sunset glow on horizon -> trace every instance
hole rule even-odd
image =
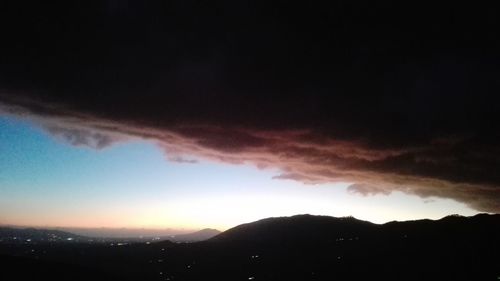
[[[363,196],[351,193],[346,189],[351,183],[307,184],[292,180],[272,179],[281,172],[274,168],[260,169],[251,164],[238,165],[200,159],[195,163],[172,162],[158,146],[149,141],[136,140],[121,142],[100,150],[69,145],[48,134],[33,123],[12,117],[0,117],[0,148],[2,156],[0,160],[0,224],[31,226],[57,227],[164,228],[194,230],[204,228],[228,229],[237,225],[268,217],[307,214],[337,216],[352,216],[377,223],[382,223],[394,220],[406,220],[427,218],[438,219],[452,213],[472,215],[478,212],[452,200],[434,197],[422,198],[395,191],[388,195]]]

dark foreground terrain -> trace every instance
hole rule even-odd
[[[175,243],[167,241],[152,243],[91,243],[85,242],[65,243],[58,241],[12,243],[0,242],[0,280],[235,280],[485,280],[500,280],[500,215],[481,214],[473,217],[450,216],[437,221],[424,220],[403,222],[395,222],[379,225],[350,218],[338,218],[306,215],[278,218],[272,218],[238,226],[204,242],[190,243]]]

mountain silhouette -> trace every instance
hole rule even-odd
[[[207,240],[221,233],[219,230],[208,228],[191,233],[183,234],[167,237],[164,239],[169,240],[175,242],[194,242]]]
[[[152,243],[134,243],[123,245],[103,243],[99,244],[77,243],[0,244],[0,256],[19,256],[32,260],[26,263],[25,268],[30,268],[36,262],[54,263],[56,268],[67,264],[68,268],[76,266],[94,272],[102,272],[111,276],[124,276],[130,280],[294,280],[498,280],[500,271],[500,215],[481,214],[472,217],[450,216],[437,220],[421,220],[375,224],[350,217],[340,218],[305,215],[271,218],[237,226],[205,241],[193,243],[174,243],[167,241]],[[102,280],[96,277],[88,280]],[[24,264],[16,260],[16,264]]]
[[[370,231],[374,231],[377,227],[375,224],[350,217],[337,218],[328,216],[296,215],[298,216],[269,218],[246,224],[239,225],[220,234],[211,239],[212,242],[261,243],[293,243],[309,241],[323,242],[330,241],[337,239],[345,239],[367,235]]]

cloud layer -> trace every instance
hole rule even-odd
[[[497,53],[498,38],[494,10],[463,6],[411,7],[411,12],[401,4],[373,4],[369,7],[355,7],[341,1],[326,6],[283,4],[272,1],[265,4],[228,1],[202,5],[196,1],[151,2],[147,4],[131,1],[103,1],[75,6],[66,3],[61,7],[40,6],[33,10],[20,6],[9,7],[2,26],[14,26],[3,32],[7,43],[1,47],[0,98],[4,112],[31,117],[54,135],[74,145],[84,145],[99,149],[129,138],[142,138],[156,141],[172,161],[191,163],[198,157],[235,164],[251,163],[260,167],[279,167],[283,173],[275,178],[296,180],[310,184],[339,181],[355,183],[348,188],[351,192],[364,195],[389,193],[396,190],[424,197],[434,196],[455,199],[481,211],[500,212],[500,154],[498,82],[500,59]]]

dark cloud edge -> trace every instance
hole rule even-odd
[[[154,141],[167,152],[167,159],[184,163],[195,163],[196,161],[184,156],[191,156],[234,164],[250,163],[260,168],[273,167],[280,169],[284,172],[274,178],[281,179],[289,179],[310,184],[334,182],[352,182],[347,191],[360,195],[389,194],[395,190],[425,198],[436,197],[453,199],[479,211],[494,213],[500,213],[500,189],[494,180],[473,179],[468,181],[456,176],[432,171],[433,168],[443,165],[453,171],[457,170],[453,153],[462,149],[461,144],[468,141],[467,137],[455,136],[435,138],[426,145],[393,149],[375,149],[356,141],[337,140],[332,137],[319,136],[310,130],[283,130],[273,131],[239,127],[226,127],[209,124],[175,124],[168,128],[148,126],[134,120],[118,121],[71,109],[67,105],[47,103],[27,98],[17,98],[7,95],[0,95],[0,112],[28,119],[40,125],[55,137],[61,138],[74,145],[101,149],[117,142],[138,138]]]

